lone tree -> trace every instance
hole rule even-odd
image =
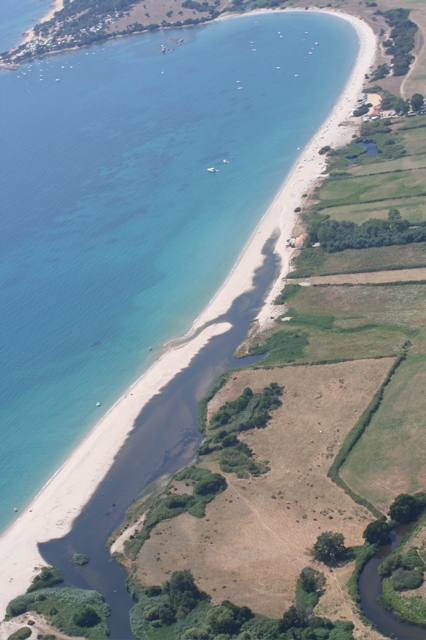
[[[319,535],[312,549],[312,554],[315,559],[324,563],[324,564],[331,565],[335,564],[340,559],[341,559],[346,549],[344,542],[344,536],[340,533],[335,533],[328,531],[330,532],[325,532]]]
[[[413,111],[417,112],[421,110],[423,108],[424,104],[424,97],[423,95],[419,93],[414,93],[411,99],[411,106],[413,110]]]
[[[363,537],[368,543],[375,544],[384,545],[390,542],[389,534],[390,528],[390,524],[383,520],[377,520],[370,523],[366,528],[363,533]]]

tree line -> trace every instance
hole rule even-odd
[[[348,249],[359,249],[403,244],[426,241],[426,225],[422,223],[413,227],[410,222],[402,218],[398,209],[390,209],[387,219],[371,219],[359,225],[351,221],[343,221],[331,220],[328,216],[316,215],[308,226],[308,235],[305,242],[305,246],[311,246],[318,242],[324,250],[329,253],[339,252]]]

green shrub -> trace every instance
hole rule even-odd
[[[302,571],[298,579],[296,586],[296,605],[299,611],[304,610],[313,609],[318,604],[325,582],[325,578],[324,574],[310,567],[306,567]]]
[[[335,533],[328,531],[320,534],[312,548],[312,554],[315,559],[327,565],[331,566],[337,563],[343,556],[345,551],[344,538],[343,534],[339,533]]]
[[[285,285],[280,294],[275,298],[274,303],[276,305],[281,305],[285,303],[289,299],[293,297],[302,290],[301,285],[297,284],[290,283]]]
[[[389,511],[389,516],[394,520],[400,524],[407,524],[415,520],[426,507],[426,493],[422,492],[414,495],[404,494],[399,494],[391,505]]]
[[[227,483],[225,478],[219,474],[215,473],[208,478],[200,481],[195,484],[194,489],[194,494],[204,496],[215,494],[222,492],[227,488]]]
[[[391,584],[393,588],[397,591],[411,590],[419,588],[423,584],[424,580],[424,575],[422,570],[420,569],[407,570],[402,568],[398,568],[391,576]]]
[[[267,355],[272,358],[274,362],[291,362],[304,356],[304,347],[309,344],[309,340],[308,333],[302,331],[298,329],[292,330],[281,330],[274,333],[262,343],[254,345],[250,350],[250,355]]]
[[[10,602],[7,608],[7,618],[9,618],[19,614],[15,613],[22,608],[28,611],[34,611],[45,616],[48,621],[68,635],[83,636],[89,640],[106,640],[108,636],[107,618],[109,614],[109,608],[105,603],[101,595],[95,591],[65,587],[61,588],[46,588],[41,591],[31,592],[16,598]],[[86,609],[93,609],[99,621],[92,627],[85,627],[82,634],[83,627],[76,623],[75,615]]]
[[[389,577],[400,568],[409,571],[416,569],[425,569],[425,564],[419,555],[417,549],[412,548],[405,554],[403,554],[399,551],[394,552],[387,557],[379,567],[379,575],[383,578]]]
[[[40,574],[34,577],[30,586],[27,591],[27,593],[46,588],[62,582],[64,579],[61,572],[55,567],[48,566],[42,568]]]
[[[80,553],[75,553],[74,555],[73,553],[72,561],[76,564],[81,566],[86,564],[89,562],[89,558],[87,555]]]
[[[25,640],[30,637],[32,632],[30,628],[28,627],[23,627],[12,634],[12,635],[8,636],[8,640]]]
[[[317,268],[321,266],[327,260],[327,253],[320,247],[316,247],[314,248],[306,248],[296,257],[292,259],[292,264],[295,268],[295,270],[290,272],[286,278],[302,278],[311,276]],[[319,218],[319,214],[315,215]]]
[[[373,544],[384,545],[390,543],[389,533],[391,528],[391,524],[381,519],[369,523],[363,533],[363,537],[368,543]]]
[[[76,612],[73,617],[74,622],[80,627],[93,627],[101,622],[101,618],[96,611],[92,606],[86,605]]]

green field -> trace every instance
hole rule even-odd
[[[404,171],[421,168],[426,168],[426,154],[423,153],[418,155],[411,155],[392,160],[388,160],[385,162],[376,162],[373,164],[355,164],[350,173],[354,176],[359,176],[399,171]]]
[[[424,489],[426,480],[425,454],[426,446],[426,430],[425,426],[426,404],[426,356],[410,357],[399,368],[385,391],[383,402],[363,436],[355,446],[340,471],[340,475],[353,490],[370,501],[381,510],[385,510],[396,494],[404,492],[413,493]]]
[[[275,331],[256,348],[252,352],[267,352],[267,356],[254,366],[279,365],[288,362],[315,362],[397,355],[409,339],[413,353],[426,353],[426,284],[400,284],[372,286],[364,285],[349,286],[341,285],[303,287],[290,301],[287,315],[292,318],[286,321],[278,320]]]
[[[322,210],[329,207],[370,202],[379,202],[385,199],[398,199],[426,194],[426,169],[416,169],[418,170],[386,172],[357,177],[337,178],[327,180],[315,195],[320,201],[318,207]]]
[[[345,219],[361,222],[371,217],[383,217],[386,208],[401,208],[411,222],[418,222],[426,218],[423,207],[419,204],[419,196],[426,193],[426,157],[425,148],[426,120],[425,116],[417,116],[408,120],[375,122],[362,126],[361,139],[372,141],[376,143],[380,154],[367,156],[354,142],[327,158],[329,174],[343,174],[329,179],[315,190],[316,208],[336,219]],[[358,155],[358,162],[352,163],[347,158],[353,155]],[[416,199],[416,203],[410,204],[410,199]]]
[[[426,266],[426,243],[414,243],[416,244],[396,245],[385,247],[359,249],[350,249],[340,252],[329,254],[319,249],[304,250],[293,261],[294,271],[290,273],[289,278],[301,278],[313,275],[331,275],[343,273],[351,273],[421,267]],[[397,280],[397,273],[394,278]]]
[[[324,209],[320,213],[328,215],[332,218],[340,221],[345,220],[351,220],[357,224],[361,224],[367,220],[374,218],[386,219],[390,209],[397,208],[400,212],[402,217],[415,224],[426,221],[426,213],[425,198],[421,196],[419,197],[414,197],[403,200],[386,200],[374,203],[365,203],[339,206]]]

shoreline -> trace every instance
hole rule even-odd
[[[275,249],[281,259],[280,272],[257,318],[262,328],[272,314],[272,302],[282,285],[282,280],[288,272],[292,249],[286,247],[286,239],[290,237],[295,221],[294,209],[302,203],[302,194],[310,190],[322,176],[324,165],[317,149],[327,144],[336,148],[349,141],[358,124],[354,122],[347,126],[339,126],[342,120],[346,120],[362,89],[365,74],[373,63],[376,50],[376,37],[368,25],[352,15],[334,11],[315,10],[322,13],[328,13],[350,22],[357,32],[361,45],[350,77],[326,121],[300,154],[272,202],[254,230],[225,281],[182,339],[177,338],[166,342],[159,358],[114,404],[92,429],[18,517],[0,536],[3,551],[0,605],[3,614],[9,601],[26,590],[38,567],[45,564],[37,548],[37,543],[64,536],[71,528],[74,520],[108,472],[116,454],[123,444],[142,408],[180,371],[188,366],[192,359],[213,336],[226,332],[230,327],[228,323],[213,324],[217,318],[227,311],[236,297],[243,292],[251,289],[253,274],[263,261],[262,249],[266,241],[279,230],[280,234]]]

